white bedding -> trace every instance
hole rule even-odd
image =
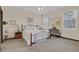
[[[39,30],[34,27],[29,27],[27,28],[28,27],[24,28],[23,33],[23,38],[27,43],[30,39],[30,33],[32,33],[32,42],[38,42],[38,41],[46,39],[48,36],[48,31],[46,30]]]

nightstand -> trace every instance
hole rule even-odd
[[[15,38],[18,39],[22,39],[22,32],[15,32]]]

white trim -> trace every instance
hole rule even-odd
[[[76,23],[75,23],[75,28],[64,28],[64,14],[63,14],[63,30],[77,30],[77,10],[73,10],[76,11],[75,20]],[[65,12],[64,13],[65,13]]]

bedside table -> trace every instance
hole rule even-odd
[[[18,39],[22,39],[22,32],[15,32],[15,38]]]

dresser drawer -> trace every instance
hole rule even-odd
[[[15,38],[18,39],[22,39],[22,32],[16,32],[15,34]]]

